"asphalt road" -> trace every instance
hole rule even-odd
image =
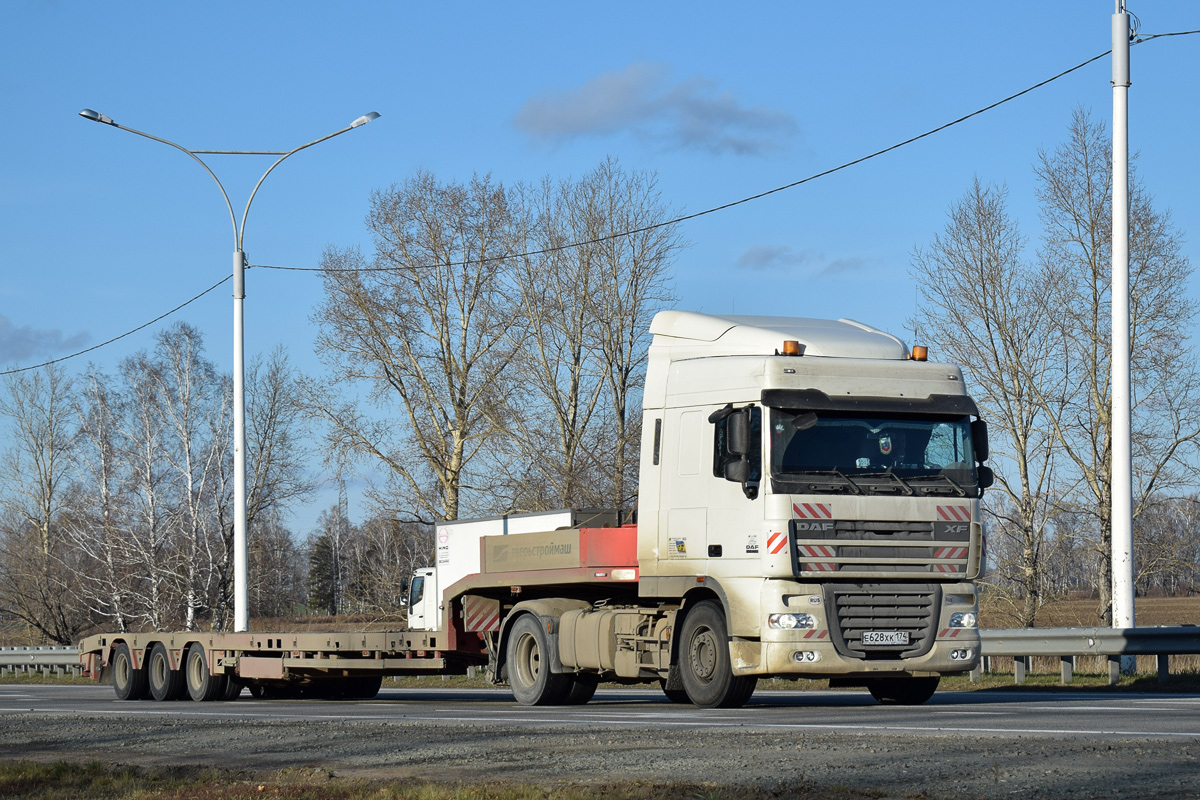
[[[1068,736],[1096,740],[1148,737],[1200,743],[1200,695],[1106,695],[1093,692],[942,692],[924,706],[880,706],[863,691],[757,691],[745,708],[734,710],[704,710],[668,702],[659,691],[600,690],[590,704],[577,707],[523,707],[505,690],[384,689],[373,701],[252,700],[247,693],[234,702],[120,702],[108,687],[0,685],[0,716],[42,714],[75,716],[114,715],[123,719],[172,717],[193,719],[419,721],[429,724],[489,724],[530,731],[546,726],[601,730],[656,727],[695,729],[791,730],[824,733],[896,732],[913,736],[961,733],[1062,738]]]
[[[1200,696],[1087,692],[989,691],[939,694],[919,707],[880,706],[865,691],[757,692],[743,710],[704,710],[668,703],[659,691],[603,690],[585,707],[526,708],[515,703],[507,691],[386,689],[373,701],[255,701],[245,695],[235,702],[119,702],[109,687],[0,685],[0,758],[99,759],[119,763],[210,766],[266,774],[308,769],[328,780],[334,775],[466,781],[600,782],[613,780],[684,781],[710,786],[862,792],[875,797],[997,798],[1014,796],[1092,798],[1200,798]]]

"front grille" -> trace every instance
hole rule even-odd
[[[832,641],[842,656],[867,660],[882,660],[917,657],[926,654],[932,646],[936,631],[937,614],[941,604],[941,590],[938,585],[830,584],[825,587],[825,600]],[[906,631],[910,642],[906,645],[863,645],[863,633],[869,631]]]
[[[965,574],[970,550],[970,525],[964,523],[843,520],[809,520],[793,519],[791,525],[793,572],[798,577],[811,577],[868,578],[883,573],[921,577],[934,573],[950,576]]]

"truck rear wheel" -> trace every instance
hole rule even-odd
[[[659,684],[661,689],[668,700],[673,703],[689,703],[691,701],[687,694],[686,690],[678,689],[671,689],[667,688],[668,683],[666,679],[660,679]]]
[[[696,604],[687,614],[683,622],[680,644],[679,663],[682,679],[688,698],[697,706],[704,708],[734,708],[742,706],[750,697],[756,687],[757,677],[734,676],[730,659],[729,642],[723,610],[718,603],[708,600]]]
[[[148,679],[145,664],[140,668],[134,668],[131,651],[125,643],[118,644],[111,662],[114,689],[118,700],[138,700],[146,698],[148,694]]]
[[[566,705],[582,705],[588,703],[594,695],[597,689],[599,681],[599,676],[589,674],[585,675],[577,674],[572,677],[572,681],[565,701]]]
[[[156,643],[151,650],[146,663],[150,696],[157,701],[178,700],[185,692],[182,672],[171,668],[169,654],[167,649],[162,643]]]
[[[565,703],[572,688],[572,675],[552,673],[550,669],[550,639],[534,615],[526,614],[516,620],[510,632],[507,650],[507,669],[510,687],[517,701],[524,705],[553,705]]]
[[[217,699],[223,695],[226,688],[226,680],[224,675],[215,675],[211,674],[203,646],[197,643],[192,645],[187,652],[185,667],[187,690],[190,697],[196,701],[211,701]]]
[[[933,696],[937,689],[940,681],[940,677],[923,677],[921,678],[884,678],[871,680],[867,683],[867,687],[873,697],[879,702],[885,704],[910,705],[919,705],[925,703]]]

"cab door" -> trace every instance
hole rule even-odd
[[[436,570],[432,568],[423,568],[415,572],[410,588],[409,595],[408,626],[410,630],[435,630],[439,622],[438,608],[440,595],[437,585]]]

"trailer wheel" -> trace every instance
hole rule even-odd
[[[921,678],[884,678],[871,680],[867,684],[867,688],[874,699],[883,704],[910,705],[919,705],[928,701],[935,694],[940,681],[940,677],[923,677]]]
[[[158,701],[176,700],[182,698],[185,691],[183,675],[180,671],[171,668],[169,654],[167,649],[162,643],[156,643],[151,650],[146,662],[150,697]]]
[[[203,646],[197,643],[192,645],[187,652],[185,667],[187,690],[190,697],[196,701],[212,701],[222,696],[226,688],[226,679],[224,675],[215,675],[211,674]]]
[[[571,690],[572,676],[565,674],[557,674],[550,671],[550,644],[548,636],[534,615],[527,614],[520,617],[514,624],[510,632],[507,651],[508,676],[511,689],[518,702],[524,705],[556,705],[565,702]]]
[[[230,675],[226,677],[226,687],[220,699],[230,701],[237,699],[241,694],[246,685],[234,676]]]
[[[144,663],[142,668],[134,668],[131,651],[126,643],[118,644],[111,662],[114,691],[119,700],[138,700],[146,698],[149,691],[147,673]]]
[[[686,615],[682,627],[679,656],[681,675],[688,698],[696,705],[703,708],[736,708],[742,706],[752,694],[758,678],[733,675],[730,659],[729,642],[723,610],[718,603],[708,600],[696,604]]]

